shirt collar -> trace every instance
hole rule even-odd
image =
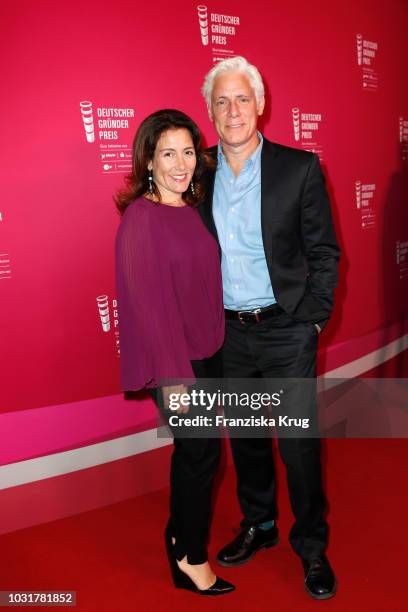
[[[261,133],[257,130],[258,137],[260,142],[255,150],[251,156],[244,162],[244,167],[251,167],[255,166],[258,162],[261,155],[262,148],[263,144],[263,137]],[[221,141],[218,142],[217,151],[218,167],[220,167],[225,163],[227,163],[225,156],[222,150]]]

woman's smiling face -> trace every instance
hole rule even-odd
[[[157,143],[153,158],[148,165],[148,169],[153,171],[153,179],[160,193],[163,202],[182,202],[181,196],[188,188],[193,176],[196,165],[196,154],[192,138],[190,132],[185,128],[172,129],[162,133]]]

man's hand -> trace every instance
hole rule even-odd
[[[176,394],[179,398],[183,394],[188,392],[188,386],[181,384],[177,385],[167,386],[162,386],[163,400],[164,408],[168,410],[169,409],[170,397],[171,394]],[[180,414],[187,413],[189,410],[189,406],[180,405],[178,409],[173,412]]]
[[[320,334],[322,330],[321,330],[320,326],[316,323],[314,324],[318,333],[319,334]]]

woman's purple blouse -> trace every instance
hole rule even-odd
[[[195,379],[190,361],[202,359],[211,356],[221,347],[224,337],[224,315],[222,297],[222,286],[219,255],[217,243],[205,227],[196,209],[189,206],[177,207],[154,203],[141,196],[128,206],[122,218],[116,237],[116,279],[119,325],[121,376],[122,390],[137,390],[145,387],[149,388],[183,379]]]

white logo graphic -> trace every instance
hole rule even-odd
[[[294,137],[297,142],[298,141],[300,140],[300,112],[299,108],[292,108],[292,117],[293,121]]]
[[[408,141],[408,120],[406,120],[401,116],[399,119],[399,133],[400,143],[407,143]]]
[[[404,162],[408,157],[408,120],[404,119],[404,117],[400,115],[399,120],[399,140],[401,151],[401,157]]]
[[[355,194],[356,208],[361,211],[361,227],[364,229],[368,229],[375,226],[376,216],[374,206],[374,197],[376,188],[376,184],[372,183],[363,183],[359,180],[355,180]]]
[[[80,101],[80,107],[84,126],[86,137],[87,142],[92,143],[95,141],[94,125],[93,118],[92,106],[92,102],[88,101]]]
[[[363,49],[363,37],[361,34],[357,34],[356,36],[357,50],[357,62],[360,67],[362,65]]]
[[[378,44],[379,43],[364,39],[363,35],[361,33],[356,34],[357,56],[357,65],[361,67],[362,73],[362,85],[364,90],[377,90],[378,88],[379,75],[375,70],[373,66],[375,63],[376,56],[378,49]]]
[[[323,149],[321,145],[318,141],[319,137],[318,133],[321,126],[322,116],[320,113],[305,113],[301,111],[299,107],[293,107],[291,111],[294,139],[306,150],[315,153],[322,159]]]
[[[118,319],[117,300],[112,298],[112,309],[110,311],[108,295],[103,294],[96,297],[97,304],[101,323],[103,332],[107,333],[113,331],[114,334],[115,347],[117,356],[120,356],[120,351],[119,332],[118,327],[119,323]],[[112,319],[113,317],[113,330],[111,324]]]
[[[240,25],[240,17],[236,15],[228,15],[219,13],[209,12],[207,5],[196,5],[202,46],[208,47],[214,45],[211,49],[213,57],[212,58],[214,63],[235,55],[234,50],[229,46],[231,41],[236,37]]]
[[[92,143],[97,143],[98,147],[98,164],[103,174],[122,173],[129,173],[132,169],[131,128],[130,122],[135,116],[135,112],[133,108],[111,106],[107,107],[96,106],[95,102],[84,100],[79,103],[87,142]]]
[[[110,330],[110,321],[109,308],[108,295],[101,295],[96,298],[97,303],[100,317],[103,331],[108,333]]]
[[[0,253],[0,280],[11,278],[11,274],[10,257],[8,253]]]
[[[399,264],[404,262],[407,260],[408,246],[408,241],[403,242],[401,241],[397,241],[396,244],[396,263]]]
[[[207,7],[200,4],[197,8],[199,23],[202,43],[204,46],[208,46],[208,20]]]
[[[361,181],[355,181],[356,202],[357,209],[359,209],[361,208]]]
[[[407,259],[408,251],[408,241],[402,241],[398,240],[396,243],[396,263],[399,267],[399,272],[400,280],[408,278],[408,257]]]

